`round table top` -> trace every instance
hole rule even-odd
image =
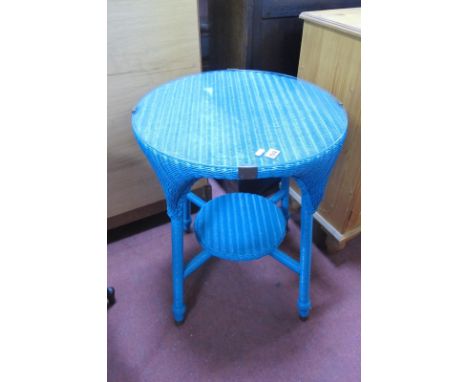
[[[315,85],[291,76],[269,72],[246,70],[222,70],[202,73],[181,78],[158,87],[146,95],[134,109],[132,117],[133,130],[140,142],[164,156],[197,165],[236,168],[246,166],[264,168],[291,165],[316,157],[343,139],[347,129],[347,115],[341,103],[329,93]]]

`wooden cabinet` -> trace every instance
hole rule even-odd
[[[108,228],[112,228],[165,210],[165,202],[163,193],[154,173],[136,143],[131,128],[131,110],[141,97],[158,85],[181,76],[199,72],[201,68],[197,0],[108,0],[107,44],[108,78],[108,164],[107,168],[108,190]],[[202,187],[207,181],[197,183],[196,188]]]
[[[361,213],[361,197],[360,193],[361,185],[360,167],[361,145],[360,129],[361,109],[361,75],[360,8],[343,9],[309,12],[304,12],[299,17],[304,20],[304,26],[298,74],[299,77],[318,85],[334,94],[344,105],[348,113],[349,124],[347,137],[342,152],[330,177],[326,192],[315,218],[328,233],[327,246],[332,250],[342,248],[346,241],[360,233]]]
[[[355,7],[360,6],[360,0],[209,0],[210,48],[209,66],[214,69],[239,68],[256,69],[273,71],[296,75],[299,58],[302,28],[302,24],[298,17],[301,12],[323,9]]]

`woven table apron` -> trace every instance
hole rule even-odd
[[[173,313],[176,323],[182,323],[185,317],[184,290],[184,279],[212,256],[234,261],[251,260],[270,255],[299,275],[299,296],[297,304],[299,318],[306,319],[311,308],[309,287],[310,283],[312,239],[312,216],[321,201],[329,175],[344,142],[347,128],[347,115],[341,103],[325,90],[297,78],[277,73],[247,70],[221,70],[187,76],[160,86],[143,97],[132,112],[132,125],[136,139],[158,177],[166,196],[168,214],[171,220],[172,233]],[[201,178],[226,179],[230,180],[264,178],[281,177],[280,190],[268,199],[258,195],[243,193],[228,194],[207,202],[190,192],[192,184]],[[301,189],[301,233],[299,262],[277,249],[285,235],[288,216],[289,180],[292,176]],[[203,250],[185,265],[183,257],[183,234],[190,229],[190,202],[201,207],[194,224],[195,233]]]

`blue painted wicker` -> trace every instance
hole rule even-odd
[[[281,210],[269,200],[261,196],[247,193],[232,193],[217,198],[203,206],[196,218],[194,228],[198,240],[204,249],[212,256],[234,261],[254,260],[271,253],[278,247],[283,240],[286,232],[286,222]]]
[[[283,179],[281,197],[283,213],[287,219],[287,197],[288,179],[292,177],[296,180],[302,191],[301,251],[299,264],[295,264],[277,252],[273,256],[290,268],[299,270],[300,288],[298,306],[300,317],[307,317],[310,308],[309,287],[311,247],[312,214],[317,208],[322,198],[327,180],[343,144],[347,128],[347,116],[342,104],[330,94],[317,86],[291,76],[276,73],[246,70],[223,70],[187,76],[161,86],[144,96],[132,112],[132,124],[135,137],[157,175],[166,195],[168,211],[172,224],[174,289],[174,303],[173,310],[176,321],[182,321],[186,310],[183,301],[183,279],[209,258],[208,251],[202,252],[196,260],[184,267],[182,255],[183,245],[183,230],[191,223],[187,215],[187,196],[193,183],[199,178],[238,179],[246,173],[257,178],[279,177]],[[256,156],[258,149],[279,149],[279,154],[274,160],[264,155]]]

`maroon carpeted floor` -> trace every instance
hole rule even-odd
[[[189,381],[275,381],[354,382],[360,380],[360,239],[351,242],[342,255],[346,260],[337,267],[314,246],[311,294],[314,307],[308,321],[302,322],[297,318],[296,308],[298,277],[279,263],[269,257],[253,262],[235,263],[214,259],[193,274],[186,283],[188,315],[185,324],[180,327],[174,325],[171,314],[171,297],[170,226],[166,224],[108,245],[108,284],[116,288],[117,303],[108,312],[108,381],[162,381],[166,382]],[[289,254],[298,254],[299,228],[290,221],[290,231],[281,248]],[[193,234],[187,234],[185,244],[187,260],[200,250]]]

